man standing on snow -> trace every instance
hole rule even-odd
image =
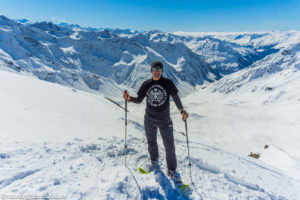
[[[158,163],[158,159],[159,155],[157,141],[157,129],[159,128],[160,132],[166,152],[166,157],[168,170],[168,174],[170,178],[176,181],[179,177],[178,173],[176,173],[177,163],[174,141],[172,121],[170,117],[170,95],[171,95],[178,109],[182,116],[182,120],[186,120],[188,117],[188,113],[184,110],[180,99],[178,95],[178,90],[174,84],[172,80],[169,79],[162,76],[163,68],[163,64],[159,61],[154,60],[151,65],[152,78],[144,81],[137,94],[137,97],[131,97],[128,93],[124,91],[123,96],[128,102],[141,103],[146,96],[147,104],[144,119],[144,124],[148,146],[148,150],[151,158],[151,162],[150,171],[154,170]]]

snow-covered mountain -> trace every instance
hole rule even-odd
[[[300,124],[300,31],[281,31],[258,33],[186,33],[182,32],[166,33],[159,31],[138,32],[129,30],[83,28],[77,25],[62,24],[58,25],[45,22],[35,23],[24,20],[12,20],[0,15],[0,192],[1,198],[10,198],[9,194],[43,194],[47,196],[54,194],[71,199],[270,199],[300,199],[300,152],[298,147]],[[161,172],[145,176],[137,173],[136,166],[149,162],[143,124],[144,104],[129,104],[128,123],[128,166],[124,168],[124,111],[103,97],[110,96],[122,105],[124,101],[121,97],[121,90],[125,88],[134,93],[144,79],[150,77],[150,64],[153,59],[160,59],[165,65],[164,75],[172,79],[180,90],[183,104],[189,113],[188,125],[193,177],[195,184],[189,197],[182,197],[169,178],[165,176],[166,167],[162,142],[159,138],[160,162]],[[186,139],[180,132],[186,130],[176,107],[171,102],[171,116],[173,121],[179,172],[185,182],[189,182],[189,176]],[[250,152],[258,154],[260,159],[249,158]]]
[[[298,43],[282,49],[280,51],[267,56],[263,59],[258,61],[247,68],[239,71],[235,73],[222,78],[221,80],[215,83],[213,87],[214,91],[225,93],[229,93],[238,89],[245,85],[250,91],[255,92],[258,90],[276,91],[277,89],[275,85],[268,85],[266,82],[268,79],[273,80],[273,74],[279,74],[285,77],[286,80],[282,79],[287,83],[290,76],[292,76],[300,70],[300,43]],[[254,85],[250,84],[258,79],[266,81],[264,84],[258,84]],[[248,88],[250,85],[254,88]]]
[[[84,90],[104,92],[105,88],[110,87],[111,95],[117,93],[124,87],[138,89],[142,81],[151,76],[149,72],[152,60],[157,59],[161,60],[165,66],[164,75],[172,79],[180,89],[182,96],[194,91],[194,86],[217,80],[224,76],[248,67],[254,63],[285,48],[290,48],[291,43],[299,41],[299,32],[292,31],[288,32],[252,33],[236,33],[220,34],[216,33],[196,34],[179,32],[175,33],[165,33],[158,31],[139,32],[127,30],[113,29],[103,29],[82,28],[77,25],[71,25],[65,24],[57,25],[50,22],[31,23],[25,20],[12,20],[0,15],[0,59],[1,65],[15,70],[33,74],[41,79]]]

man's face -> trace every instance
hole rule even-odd
[[[152,76],[154,80],[156,80],[160,79],[160,78],[162,74],[162,68],[158,67],[153,67],[152,70]]]

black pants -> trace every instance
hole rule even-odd
[[[166,158],[168,170],[176,170],[177,166],[177,161],[175,151],[175,149],[173,131],[173,125],[172,121],[169,116],[164,119],[166,120],[159,120],[149,117],[148,118],[146,114],[144,120],[144,124],[148,145],[148,149],[150,156],[151,160],[155,161],[158,159],[159,155],[157,140],[157,130],[159,127],[160,133],[162,138],[166,153]]]

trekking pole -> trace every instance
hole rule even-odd
[[[125,161],[125,166],[127,166],[126,158],[127,150],[127,99],[125,99],[125,143],[124,147]],[[125,90],[125,93],[127,93],[127,90]]]
[[[191,165],[190,158],[189,143],[188,134],[187,125],[187,121],[185,118],[185,125],[186,135],[187,141],[188,155],[189,163],[190,175],[191,183],[194,184],[192,178]]]

